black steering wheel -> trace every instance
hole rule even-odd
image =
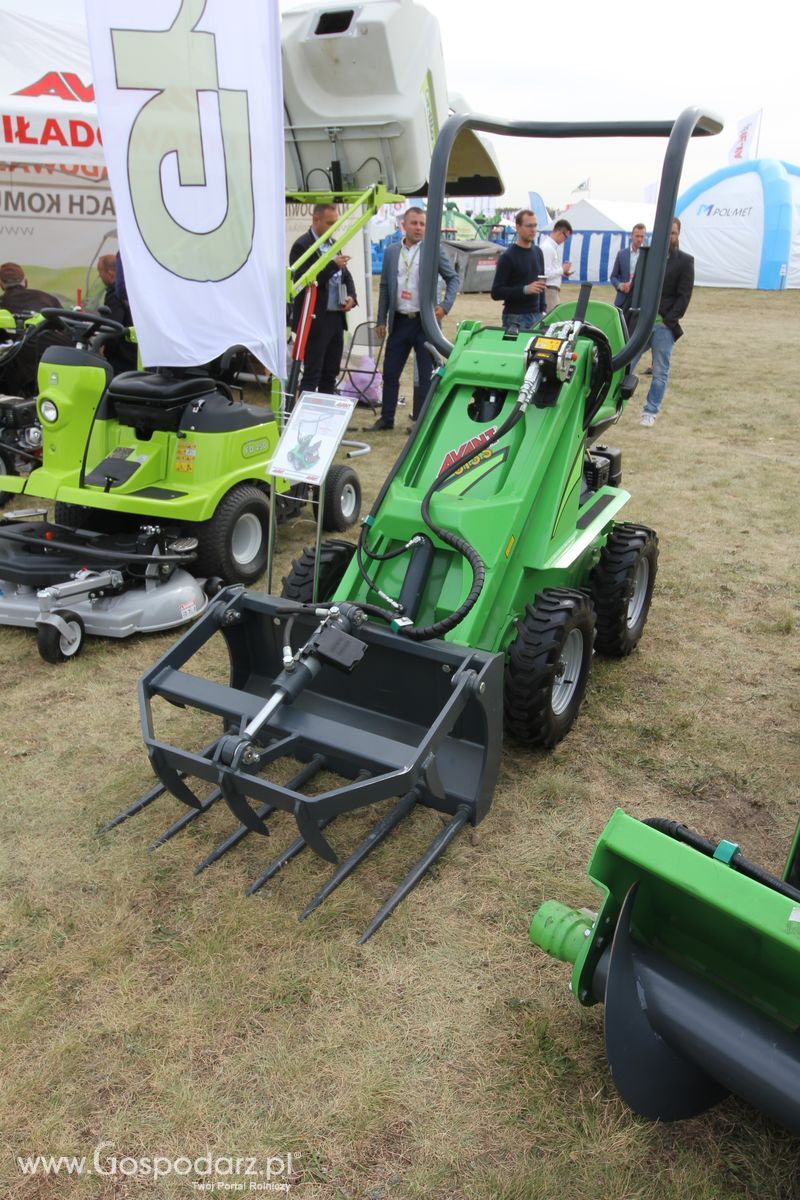
[[[98,333],[103,332],[119,337],[127,335],[127,327],[120,323],[99,313],[80,310],[66,310],[52,307],[42,309],[41,314],[54,324],[59,324],[74,337],[76,330],[81,330],[82,340],[88,341]]]

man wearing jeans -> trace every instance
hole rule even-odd
[[[694,260],[692,256],[678,249],[681,221],[675,217],[672,226],[667,261],[656,323],[645,347],[652,349],[653,375],[639,423],[645,427],[652,427],[660,410],[668,381],[671,355],[675,342],[684,334],[679,321],[686,311],[690,302],[694,283]]]
[[[505,330],[513,326],[521,330],[529,330],[545,312],[545,296],[544,259],[541,249],[534,244],[538,225],[537,218],[530,209],[524,209],[516,214],[516,241],[498,258],[491,293],[492,299],[503,301],[502,325]]]

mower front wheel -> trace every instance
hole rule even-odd
[[[329,471],[324,486],[323,528],[327,531],[340,532],[349,528],[357,522],[361,509],[361,487],[356,471],[345,465],[333,466]]]
[[[317,600],[323,602],[331,598],[343,577],[355,551],[355,546],[351,543],[338,539],[329,539],[321,543],[320,552]],[[314,547],[305,547],[299,559],[293,559],[289,574],[282,579],[282,597],[300,603],[311,604],[313,596],[313,579],[315,556]]]
[[[253,484],[239,484],[232,488],[221,500],[214,514],[209,520],[194,527],[191,532],[198,540],[197,558],[194,569],[196,575],[209,577],[218,576],[227,584],[252,584],[263,572],[267,562],[269,526],[269,503],[263,491]]]
[[[41,623],[37,629],[37,648],[43,660],[52,664],[59,664],[77,656],[82,649],[85,631],[83,621],[77,613],[69,610],[61,610],[53,614],[58,617],[65,623],[66,633],[51,623]]]
[[[552,748],[566,735],[575,720],[585,692],[592,656],[595,628],[595,617],[591,600],[581,592],[565,589],[544,589],[532,605],[528,605],[518,626],[517,635],[509,650],[504,692],[505,729],[525,745]]]
[[[596,650],[604,656],[625,657],[633,651],[641,638],[649,611],[657,569],[658,539],[654,531],[647,527],[621,523],[614,527],[591,575],[591,590],[597,614]]]
[[[17,473],[12,460],[6,458],[4,454],[0,450],[0,478]],[[0,490],[0,507],[3,507],[11,500],[14,493],[2,490]]]

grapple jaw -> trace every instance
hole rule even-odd
[[[277,598],[229,588],[140,681],[140,703],[144,738],[152,766],[162,786],[187,805],[189,811],[157,841],[164,841],[221,797],[239,822],[238,830],[199,866],[204,869],[250,832],[269,833],[265,818],[277,810],[291,813],[300,834],[288,857],[307,846],[329,862],[338,858],[322,831],[339,815],[388,800],[398,801],[336,873],[336,887],[417,803],[437,810],[450,819],[365,935],[369,935],[425,873],[465,823],[478,824],[488,812],[498,772],[502,745],[503,657],[439,641],[413,643],[384,628],[367,623],[356,605],[343,604],[322,611]],[[152,705],[155,699],[222,717],[223,735],[200,751],[182,748],[156,736]],[[231,668],[230,682],[224,685],[185,670],[193,656],[218,632],[226,638]],[[270,768],[283,759],[294,760],[300,770],[287,783],[277,783]],[[311,795],[305,787],[320,773],[336,776],[335,785]],[[186,781],[190,777],[205,781],[213,790],[201,801]],[[288,859],[284,853],[249,890],[257,890]],[[144,807],[139,800],[109,825]],[[307,911],[325,898],[318,895]]]

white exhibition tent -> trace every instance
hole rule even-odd
[[[681,247],[694,256],[697,285],[772,290],[800,287],[800,167],[765,158],[735,163],[705,177],[686,190],[679,198],[676,211],[682,222]]]
[[[574,230],[623,232],[629,234],[635,224],[644,223],[647,227],[649,233],[652,229],[656,208],[654,203],[613,200],[597,200],[581,199],[568,205],[553,218],[553,222],[561,218],[568,219]]]
[[[628,245],[632,228],[635,224],[645,223],[649,234],[652,230],[656,208],[654,203],[611,200],[590,200],[583,197],[556,214],[549,226],[562,217],[569,221],[574,231],[564,249],[564,258],[572,263],[574,281],[605,284],[609,282],[610,273],[618,251]]]
[[[83,1],[73,0],[2,0],[0,7],[0,76],[4,86],[0,101],[0,261],[17,261],[27,270],[31,283],[75,301],[78,286],[85,292],[89,276],[86,269],[100,253],[117,251],[115,210],[107,178],[97,120]]]

